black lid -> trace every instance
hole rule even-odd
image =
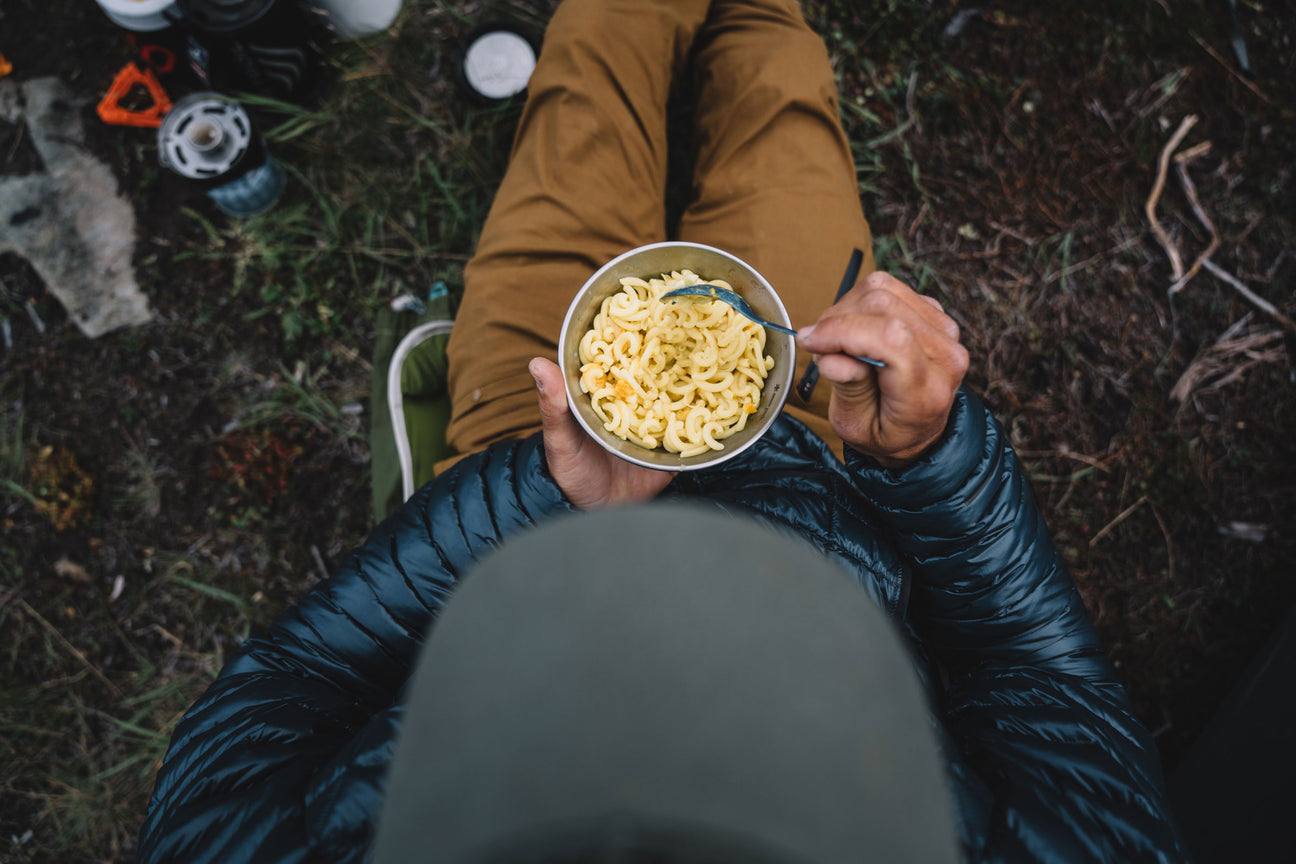
[[[188,22],[205,31],[212,33],[229,33],[251,25],[261,18],[273,7],[275,0],[177,0],[177,7]]]

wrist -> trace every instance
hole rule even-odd
[[[964,476],[982,456],[980,439],[984,437],[985,409],[973,393],[960,388],[945,429],[937,441],[902,468],[892,469],[885,466],[872,455],[847,444],[845,464],[865,489],[886,490],[885,496],[902,496],[907,506],[920,510],[952,493],[960,477]]]
[[[887,453],[879,453],[871,452],[861,447],[853,447],[860,453],[870,458],[878,465],[893,473],[897,473],[912,465],[928,455],[939,446],[944,436],[944,428],[941,432],[931,437],[923,443],[898,451],[894,451]]]

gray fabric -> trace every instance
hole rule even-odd
[[[485,861],[520,847],[561,852],[564,843],[619,827],[646,834],[729,844],[770,860],[817,862],[857,860],[954,861],[956,847],[948,800],[925,699],[894,626],[855,581],[809,545],[751,523],[694,506],[662,505],[566,517],[520,537],[483,562],[446,606],[415,674],[378,833],[376,862],[412,861],[435,847],[437,861]]]

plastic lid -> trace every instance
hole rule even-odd
[[[166,116],[158,134],[159,159],[163,165],[181,176],[196,180],[213,180],[219,178],[231,169],[251,147],[252,133],[250,120],[242,105],[213,93],[196,93],[181,99]]]
[[[463,65],[464,74],[468,84],[479,94],[489,99],[498,100],[508,99],[524,90],[536,65],[536,53],[531,44],[519,34],[506,30],[497,30],[483,34],[472,42],[465,54]]]

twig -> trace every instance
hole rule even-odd
[[[1209,141],[1204,141],[1175,156],[1176,172],[1194,213],[1210,234],[1210,242],[1205,250],[1199,254],[1187,272],[1168,289],[1169,296],[1175,294],[1200,271],[1203,265],[1218,248],[1220,244],[1218,233],[1212,221],[1205,212],[1196,193],[1195,186],[1187,172],[1188,163],[1210,151],[1211,145]]]
[[[906,110],[909,117],[913,119],[915,128],[920,136],[923,132],[920,118],[915,108],[915,94],[917,79],[917,70],[911,72],[908,82],[906,93]]]
[[[1197,121],[1196,115],[1187,115],[1161,151],[1158,162],[1158,171],[1153,188],[1145,204],[1145,214],[1154,233],[1170,259],[1172,268],[1172,275],[1175,283],[1183,277],[1183,267],[1180,254],[1169,236],[1157,219],[1155,209],[1164,188],[1171,156],[1188,132]]]
[[[1097,533],[1089,542],[1089,547],[1093,548],[1097,542],[1109,533],[1117,526],[1128,518],[1149,499],[1144,495],[1133,504],[1120,513]]]
[[[1194,39],[1207,53],[1224,67],[1229,73],[1261,99],[1267,103],[1272,104],[1272,100],[1259,90],[1257,86],[1242,75],[1235,69],[1211,46],[1195,34],[1192,34]]]
[[[313,544],[310,547],[310,551],[313,557],[316,566],[320,573],[323,580],[327,581],[331,577],[320,552],[317,546]]]
[[[1017,455],[1023,459],[1034,459],[1055,456],[1080,462],[1093,468],[1106,472],[1110,463],[1119,456],[1121,451],[1111,454],[1104,459],[1073,451],[1066,444],[1055,449],[1047,450],[1017,450]]]
[[[44,629],[66,650],[119,699],[125,694],[98,669],[92,665],[82,652],[73,645],[48,621],[36,610],[27,603],[23,598],[19,597],[17,603],[21,609]]]
[[[1155,504],[1151,505],[1152,512],[1162,532],[1166,547],[1168,559],[1168,567],[1167,582],[1173,586],[1175,578],[1175,561],[1172,541],[1170,533]]]
[[[1280,249],[1274,260],[1270,266],[1266,271],[1262,280],[1266,282],[1272,282],[1280,267],[1287,256],[1288,250],[1284,249]]]
[[[1186,67],[1181,67],[1163,77],[1149,86],[1148,90],[1161,90],[1160,95],[1151,103],[1138,111],[1136,116],[1135,121],[1157,111],[1174,96],[1188,77],[1189,71]]]
[[[1209,260],[1204,260],[1202,264],[1204,268],[1233,288],[1256,307],[1272,317],[1282,326],[1290,332],[1296,333],[1296,323],[1281,312],[1272,304],[1252,291],[1235,277]]]
[[[1111,256],[1126,251],[1139,243],[1137,238],[1129,237],[1110,249],[1048,274],[1043,280],[1043,284],[1047,285],[1060,279],[1066,278],[1072,274],[1087,268],[1097,263],[1111,261]]]

